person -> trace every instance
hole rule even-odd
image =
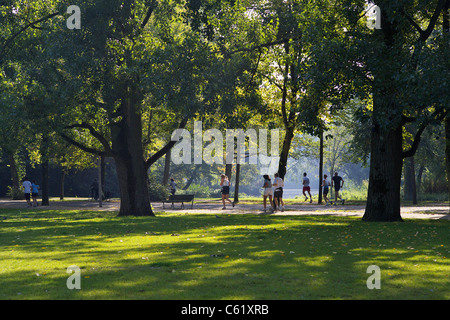
[[[176,184],[173,178],[170,178],[170,189],[171,189],[170,191],[172,195],[174,195],[176,191]]]
[[[234,208],[234,204],[235,205],[229,198],[230,187],[230,183],[228,178],[226,175],[222,174],[221,176],[221,180],[220,185],[222,188],[222,198],[223,208],[221,209],[226,209],[225,200],[226,200],[231,203]]]
[[[274,195],[274,199],[275,203],[274,207],[276,208],[278,207],[283,213],[284,209],[284,202],[282,198],[283,194],[284,181],[283,180],[279,175],[278,173],[275,173],[275,177],[273,185],[274,188],[275,186]]]
[[[269,197],[270,204],[271,208],[269,209],[272,213],[274,210],[274,206],[272,196],[273,198],[273,193],[271,180],[269,176],[267,175],[263,175],[264,181],[264,186],[263,184],[264,192],[264,196],[263,194],[264,203],[263,201],[264,207],[264,212],[266,212],[266,205],[267,197]]]
[[[306,172],[302,175],[304,175],[303,180],[303,194],[305,197],[305,201],[309,200],[308,199],[306,192],[309,194],[310,199],[310,203],[312,203],[312,197],[310,191],[310,181],[308,177]]]
[[[326,207],[327,206],[329,205],[328,201],[329,203],[328,195],[330,183],[327,179],[327,175],[325,174],[322,182],[323,190],[323,196],[326,203]]]
[[[98,200],[99,196],[99,188],[97,179],[94,179],[93,183],[91,185],[91,198],[94,200]]]
[[[32,192],[32,194],[33,206],[36,207],[38,206],[38,202],[37,201],[38,194],[40,187],[36,182],[34,179],[31,186]]]
[[[25,177],[22,185],[24,189],[24,195],[27,202],[28,207],[31,207],[31,189],[32,185],[28,178],[29,177]]]
[[[335,172],[331,182],[332,188],[334,185],[335,195],[335,200],[334,205],[336,205],[338,197],[341,201],[343,205],[344,203],[344,201],[339,193],[340,189],[343,187],[344,183],[344,182],[343,178],[338,175],[338,172]]]

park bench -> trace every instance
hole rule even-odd
[[[185,208],[184,203],[187,202],[191,202],[191,209],[193,208],[194,194],[182,194],[178,195],[171,195],[168,200],[163,201],[163,208],[165,208],[164,204],[167,202],[167,203],[171,203],[171,209],[174,209],[174,203],[177,202],[181,202],[181,209],[183,209]]]

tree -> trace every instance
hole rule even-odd
[[[378,48],[367,61],[367,65],[373,77],[372,83],[373,105],[372,119],[373,123],[371,142],[370,174],[367,206],[362,220],[369,221],[401,221],[400,210],[400,186],[403,158],[415,154],[422,130],[430,120],[425,118],[417,134],[410,150],[403,152],[402,137],[402,126],[408,121],[419,116],[430,107],[434,109],[432,118],[441,117],[444,112],[441,108],[443,102],[440,94],[428,86],[421,90],[417,86],[424,86],[418,69],[421,64],[421,58],[426,50],[426,43],[430,38],[444,5],[445,1],[439,1],[422,6],[419,10],[404,2],[394,4],[383,1],[376,1],[381,9],[382,21],[380,30],[376,30],[374,34]],[[428,21],[424,30],[413,19],[417,16]],[[405,101],[400,100],[402,96],[401,91],[403,94],[416,92],[415,101],[410,98]],[[435,70],[436,64],[427,67]],[[437,61],[424,61],[433,64]],[[415,50],[410,51],[412,45]],[[409,118],[412,113],[415,117]]]

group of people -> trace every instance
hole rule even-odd
[[[264,211],[266,211],[267,203],[267,199],[268,197],[271,206],[270,211],[274,212],[278,206],[282,212],[284,209],[284,203],[282,199],[284,183],[277,172],[273,183],[268,175],[264,175],[264,185],[261,187],[264,188]],[[220,182],[222,197],[223,209],[226,209],[226,201],[230,203],[234,207],[236,204],[229,199],[230,187],[230,182],[228,176],[222,173]]]
[[[267,210],[267,197],[269,200],[270,206],[269,210],[274,213],[278,208],[282,211],[284,211],[283,191],[284,183],[283,179],[279,175],[278,173],[275,173],[273,183],[269,175],[263,175],[264,181],[262,188],[264,189],[263,198],[263,209],[265,213]],[[344,184],[343,178],[338,175],[336,171],[335,174],[329,182],[326,173],[323,177],[321,188],[323,188],[323,196],[327,206],[334,203],[328,199],[328,195],[330,187],[334,187],[335,193],[335,199],[334,206],[339,198],[343,205],[345,200],[343,200],[339,192],[342,188]],[[230,181],[226,175],[222,174],[220,185],[222,188],[222,197],[223,209],[226,209],[226,205],[225,201],[228,201],[234,207],[236,204],[229,199],[230,185]],[[312,203],[312,198],[310,186],[310,182],[306,172],[303,175],[303,194],[305,197],[305,201],[307,201],[309,196],[310,203]]]
[[[36,182],[34,179],[32,182],[27,178],[29,177],[25,177],[23,182],[22,185],[24,189],[24,195],[27,202],[27,206],[30,207],[37,207],[38,205],[37,199],[40,187]]]
[[[279,173],[275,173],[275,178],[273,183],[268,175],[263,175],[264,181],[264,194],[263,198],[264,202],[264,213],[267,209],[266,206],[267,198],[268,196],[271,206],[270,210],[275,213],[277,206],[282,211],[284,211],[284,202],[282,198],[283,194],[283,190],[284,184],[283,179],[277,174]],[[343,205],[345,201],[342,197],[339,192],[342,188],[344,184],[343,178],[338,175],[338,172],[335,172],[335,174],[329,182],[326,173],[323,177],[321,188],[323,188],[323,196],[327,206],[334,203],[328,199],[329,188],[334,186],[335,194],[335,200],[334,205],[336,205],[338,197]],[[303,188],[302,192],[305,197],[305,201],[308,201],[308,194],[309,196],[309,202],[312,203],[312,198],[310,186],[310,182],[306,172],[303,175]],[[272,192],[272,187],[274,189]],[[274,198],[272,201],[272,196]]]
[[[338,197],[343,205],[345,201],[340,194],[340,190],[341,190],[344,184],[344,182],[343,178],[338,175],[338,172],[335,172],[334,176],[332,177],[331,182],[327,179],[328,177],[325,173],[322,182],[323,192],[323,196],[327,206],[331,204],[333,204],[328,198],[328,194],[330,186],[334,187],[335,195],[335,200],[334,205],[338,204],[337,203],[337,202]],[[304,192],[303,192],[305,196],[307,201],[307,198]],[[304,176],[306,176],[306,173],[304,173]],[[312,198],[311,201],[309,202],[312,202]]]
[[[274,179],[273,184],[269,175],[263,175],[264,180],[263,189],[264,187],[263,202],[264,207],[263,209],[265,213],[267,209],[266,205],[268,197],[271,207],[268,209],[272,212],[275,212],[278,208],[282,211],[284,211],[283,191],[284,183],[283,179],[279,176],[278,172],[274,174]]]
[[[264,181],[262,188],[264,189],[263,198],[264,213],[267,209],[267,199],[269,199],[270,206],[269,210],[274,213],[278,208],[282,211],[284,211],[283,191],[284,186],[284,182],[277,172],[275,173],[273,183],[269,175],[263,175]],[[340,189],[343,187],[344,181],[338,174],[336,171],[335,174],[329,182],[326,173],[323,177],[321,188],[323,188],[323,196],[327,206],[333,203],[328,198],[329,188],[334,186],[335,194],[335,200],[334,205],[336,205],[338,197],[344,205],[344,201],[339,193]],[[227,175],[223,174],[222,173],[220,182],[223,208],[221,209],[226,209],[226,203],[230,203],[234,207],[235,203],[229,199],[230,189],[231,184]],[[305,197],[305,201],[307,201],[309,196],[310,203],[312,203],[312,198],[310,186],[310,182],[306,172],[303,175],[303,194]],[[170,187],[171,194],[175,194],[176,190],[176,184],[173,178],[171,178]]]

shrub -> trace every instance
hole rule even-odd
[[[8,186],[7,195],[7,196],[13,200],[24,200],[24,195],[23,191],[20,187],[16,187]]]

